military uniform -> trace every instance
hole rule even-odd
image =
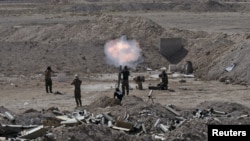
[[[120,101],[121,103],[123,96],[123,95],[117,87],[116,90],[114,93],[114,98],[116,98],[117,97]]]
[[[51,76],[52,72],[54,72],[49,66],[45,72],[45,84],[46,92],[49,93],[53,93],[52,90],[52,81]]]
[[[130,73],[127,67],[128,66],[125,66],[123,71],[121,72],[123,77],[122,78],[122,94],[125,95],[125,89],[127,91],[127,95],[129,95],[129,77]]]
[[[81,84],[82,82],[78,77],[77,75],[71,84],[72,85],[74,85],[75,86],[74,95],[77,107],[82,106],[81,95]]]
[[[134,80],[137,84],[138,85],[138,89],[141,90],[143,89],[143,85],[142,84],[145,80],[144,76],[136,76],[138,77],[134,78]]]
[[[161,87],[161,89],[168,89],[168,76],[166,72],[165,71],[164,69],[161,74],[159,76],[161,79],[161,83],[157,85]]]

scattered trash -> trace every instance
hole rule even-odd
[[[150,68],[146,68],[147,71],[152,71],[152,69]]]
[[[92,113],[88,111],[84,108],[71,112],[65,111],[63,112],[56,108],[50,108],[50,110],[43,110],[42,114],[30,120],[42,120],[41,124],[35,125],[0,124],[0,136],[2,140],[6,139],[19,140],[54,140],[62,137],[62,133],[67,139],[74,135],[77,139],[83,136],[91,134],[93,136],[98,134],[110,132],[109,130],[114,130],[112,133],[116,134],[131,135],[130,137],[149,137],[156,140],[163,140],[161,141],[169,140],[169,134],[182,133],[188,133],[192,131],[183,131],[187,128],[190,128],[193,124],[198,127],[200,123],[208,124],[216,122],[217,123],[223,124],[226,119],[231,120],[229,119],[239,120],[243,123],[249,119],[249,114],[245,112],[250,110],[244,109],[242,113],[237,112],[237,114],[232,117],[232,113],[225,112],[224,110],[219,110],[216,108],[221,106],[212,107],[202,109],[199,107],[193,111],[185,112],[172,105],[162,106],[157,103],[149,104],[131,95],[128,103],[137,100],[135,106],[133,102],[133,110],[130,109],[120,110],[125,108],[123,107],[117,106],[98,109]],[[19,121],[18,116],[13,116],[10,111],[6,114],[7,109],[4,109],[5,112],[0,114],[1,118],[9,122],[14,119]],[[30,112],[26,112],[22,114],[29,114],[33,115],[41,112],[32,109]],[[235,109],[243,109],[238,107],[232,106]],[[42,116],[45,116],[43,120],[38,118]],[[24,119],[29,119],[26,115]],[[101,135],[106,137],[109,135]],[[126,105],[128,108],[130,105]]]
[[[44,135],[46,133],[47,129],[42,125],[39,126],[32,129],[27,130],[23,130],[21,133],[22,135],[17,138],[30,139],[35,139],[39,137]]]
[[[234,62],[233,64],[232,64],[226,68],[224,69],[228,72],[231,72],[234,68],[236,65]]]

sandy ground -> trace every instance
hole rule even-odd
[[[139,16],[147,18],[152,20],[157,23],[161,26],[165,28],[174,28],[185,29],[195,31],[206,31],[211,33],[220,32],[224,32],[229,34],[238,33],[246,33],[250,32],[249,20],[250,15],[249,13],[239,12],[221,12],[223,13],[213,12],[209,13],[197,12],[133,12],[129,13],[116,13],[115,15],[137,16]]]
[[[36,109],[38,110],[47,109],[51,107],[57,107],[61,110],[74,111],[76,105],[74,100],[73,93],[74,89],[72,85],[70,85],[71,81],[70,76],[65,82],[59,82],[57,77],[53,77],[53,92],[59,92],[63,94],[46,94],[44,84],[42,77],[37,80],[31,80],[17,79],[11,78],[8,82],[1,86],[0,101],[1,105],[16,113],[21,113],[29,109]],[[226,84],[219,82],[211,81],[207,82],[201,81],[195,78],[174,78],[169,74],[169,87],[170,91],[162,90],[153,90],[153,98],[154,102],[164,105],[171,104],[184,108],[193,108],[202,102],[207,101],[224,101],[240,103],[249,107],[250,107],[249,89],[246,86]],[[104,74],[102,75],[95,75],[91,77],[82,77],[83,82],[82,87],[82,97],[83,105],[87,105],[94,101],[98,98],[105,95],[113,98],[114,89],[116,85],[116,74]],[[146,101],[149,100],[147,96],[149,92],[148,86],[151,85],[155,86],[160,81],[159,78],[152,77],[149,73],[132,74],[130,82],[131,90],[130,95],[134,95],[142,98]],[[146,80],[143,85],[144,90],[140,90],[136,89],[136,85],[132,79],[133,77],[138,75],[142,75],[146,76]],[[186,82],[180,82],[180,80],[186,80]]]
[[[250,14],[242,12],[226,12],[220,13],[216,12],[208,13],[199,12],[201,13],[193,12],[117,12],[113,13],[108,13],[110,14],[128,16],[138,16],[147,18],[152,20],[161,26],[165,28],[174,28],[190,30],[197,31],[206,31],[211,33],[218,32],[224,32],[229,34],[242,33],[249,33],[250,31],[249,20]],[[91,15],[86,16],[78,14],[73,14],[67,13],[69,14],[50,14],[42,15],[44,14],[39,14],[28,16],[1,16],[0,21],[0,25],[8,25],[31,24],[37,23],[41,24],[62,23],[72,23],[74,22],[93,19],[96,15],[91,16]]]
[[[58,82],[56,76],[53,80],[53,92],[60,91],[63,95],[51,94],[45,93],[43,77],[37,79],[14,77],[16,76],[9,77],[1,76],[0,83],[0,105],[19,113],[31,108],[38,109],[46,109],[50,107],[57,107],[61,110],[73,110],[75,107],[75,103],[73,95],[73,88],[70,84],[73,78],[72,76],[64,82]],[[171,104],[183,107],[193,107],[204,101],[226,101],[235,102],[250,106],[249,89],[244,86],[234,85],[221,83],[216,81],[212,81],[206,82],[197,80],[193,78],[185,78],[186,83],[179,83],[180,78],[170,78],[169,88],[175,91],[174,92],[166,91],[153,91],[154,101],[163,104]],[[172,12],[118,12],[110,14],[132,16],[140,16],[148,18],[165,28],[176,28],[200,31],[217,32],[240,33],[246,33],[250,32],[249,18],[250,14],[237,12],[232,13],[228,12],[220,13],[212,12],[214,13]],[[43,15],[44,14],[17,16],[0,16],[0,26],[8,25],[33,24],[68,23],[91,19],[97,15],[90,16],[76,15],[72,16],[72,13],[63,13],[65,14]],[[82,100],[85,105],[89,104],[97,98],[103,95],[113,96],[114,88],[115,86],[116,74],[105,74],[101,77],[94,76],[90,78],[82,77],[83,82],[82,89]],[[142,91],[135,89],[135,84],[131,79],[131,86],[134,90],[131,90],[131,95],[135,95],[143,98],[147,100],[148,89],[149,84],[156,85],[160,81],[157,79],[153,79],[147,76],[145,84],[143,84],[145,89]]]

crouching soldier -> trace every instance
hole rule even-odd
[[[159,76],[161,79],[161,84],[160,82],[157,86],[161,87],[162,90],[167,90],[168,88],[168,76],[166,72],[165,71],[164,69],[161,74]]]
[[[114,98],[116,98],[120,100],[121,103],[123,96],[123,95],[121,91],[120,92],[119,88],[116,88],[115,92],[114,93]]]
[[[138,76],[134,78],[134,80],[138,86],[136,87],[140,90],[144,89],[143,88],[143,85],[141,84],[145,81],[145,77],[143,76]]]

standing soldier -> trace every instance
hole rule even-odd
[[[123,71],[121,72],[122,76],[122,93],[124,97],[125,93],[125,88],[127,92],[127,95],[129,95],[129,77],[130,73],[127,67],[128,66],[125,66]]]
[[[46,92],[49,93],[53,93],[52,90],[52,83],[51,74],[55,72],[50,68],[52,67],[48,66],[46,71],[45,72],[45,82]]]
[[[76,73],[75,78],[71,84],[72,85],[74,85],[75,86],[74,95],[77,107],[78,107],[82,106],[81,95],[81,85],[82,81],[80,80],[78,75]]]

